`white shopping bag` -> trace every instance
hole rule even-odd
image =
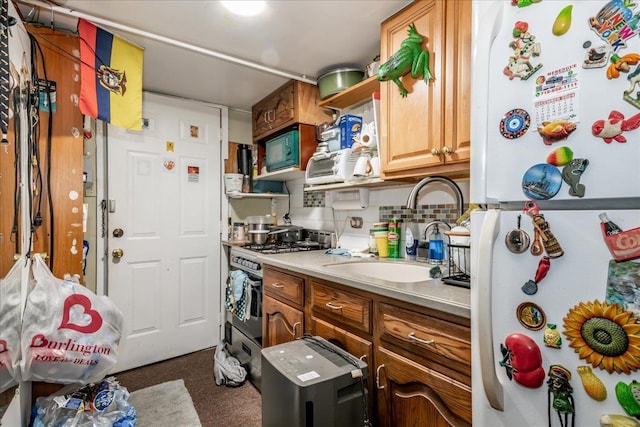
[[[32,265],[34,286],[28,297],[23,318],[22,337],[21,345],[22,351],[21,371],[24,381],[42,381],[67,384],[73,383],[86,384],[101,380],[117,362],[117,350],[122,331],[123,314],[107,296],[98,296],[84,287],[74,282],[55,278],[39,255],[34,255]]]
[[[5,278],[0,279],[0,393],[15,385],[19,380],[20,369],[19,365],[20,353],[21,311],[21,283],[22,269],[25,265],[25,259],[21,257],[13,266]]]

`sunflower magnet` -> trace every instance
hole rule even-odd
[[[610,374],[614,372],[629,374],[633,371],[640,369],[640,325],[638,318],[618,304],[610,304],[596,300],[592,302],[582,302],[570,309],[564,320],[564,334],[569,342],[569,346],[573,348],[580,358],[595,367],[605,370]]]

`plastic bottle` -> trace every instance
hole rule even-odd
[[[623,230],[616,224],[609,219],[606,213],[599,213],[599,217],[604,227],[605,234],[608,236],[614,235],[622,232]]]
[[[408,259],[415,260],[417,255],[417,248],[419,241],[419,231],[418,224],[414,222],[410,222],[406,224],[405,233],[405,255]]]
[[[370,229],[369,240],[369,253],[376,255],[378,254],[378,251],[376,242],[374,229]]]
[[[433,263],[441,263],[444,259],[444,236],[440,232],[437,224],[435,224],[433,232],[429,235],[428,252],[428,260]]]
[[[389,223],[388,241],[389,253],[389,258],[401,258],[400,249],[401,231],[400,224],[397,219],[392,219]]]

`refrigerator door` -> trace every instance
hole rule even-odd
[[[500,346],[511,333],[526,334],[541,348],[542,366],[547,374],[551,365],[560,364],[570,371],[576,412],[575,426],[584,427],[599,427],[600,416],[604,414],[625,414],[615,395],[615,384],[620,381],[628,383],[637,378],[640,371],[631,371],[630,375],[607,372],[580,358],[565,334],[565,320],[570,310],[581,303],[587,304],[606,301],[611,255],[604,241],[600,228],[599,211],[549,211],[542,212],[552,231],[564,251],[564,256],[551,260],[548,274],[537,283],[538,289],[534,295],[527,295],[520,288],[535,276],[541,257],[531,255],[530,251],[516,254],[509,251],[505,243],[506,233],[517,227],[518,211],[489,210],[472,214],[472,278],[471,291],[472,313],[472,343],[473,425],[500,427],[515,426],[547,426],[549,392],[546,382],[539,388],[527,388],[509,379],[504,368],[499,363],[502,359]],[[577,366],[589,366],[606,387],[609,397],[600,403],[587,395],[576,370]],[[607,211],[608,217],[625,231],[640,226],[640,209]],[[541,309],[543,318],[538,319],[539,325],[519,322],[518,307],[524,303],[532,303]],[[562,343],[560,349],[544,346],[543,337],[547,324],[555,324],[561,333]],[[533,238],[534,233],[531,218],[523,214],[521,228]],[[635,314],[640,317],[640,284],[635,283]],[[503,407],[496,407],[494,394],[503,395]],[[558,416],[552,408],[551,412],[552,426],[559,426]],[[488,343],[493,355],[484,354]],[[640,280],[639,275],[629,280]]]
[[[607,79],[607,68],[583,68],[589,50],[609,45],[590,27],[590,19],[598,14],[608,2],[601,1],[582,1],[573,3],[570,28],[564,35],[556,36],[551,32],[555,19],[568,3],[563,1],[542,1],[526,7],[515,7],[508,1],[473,1],[474,33],[472,89],[472,126],[471,201],[477,203],[522,200],[526,198],[522,187],[526,172],[536,165],[546,163],[548,155],[561,146],[572,150],[573,159],[587,159],[588,165],[578,180],[585,189],[583,199],[638,197],[640,193],[640,129],[631,129],[640,118],[640,110],[622,98],[630,85],[628,78],[638,65],[630,67],[631,73],[621,73],[618,78]],[[513,31],[524,26],[540,50],[530,56],[530,64],[541,67],[527,79],[511,78],[505,74],[511,57],[515,54],[513,43],[517,41]],[[571,116],[568,120],[577,126],[565,139],[545,144],[538,128],[542,128],[545,121],[560,113]],[[598,121],[612,125],[608,120],[612,111],[618,111],[629,130],[620,132],[628,141],[606,143],[604,139],[593,135],[592,126]],[[625,41],[626,46],[617,51],[617,55],[640,52],[640,37],[636,34]],[[560,178],[561,188],[552,200],[571,200],[579,198],[569,194],[570,186]],[[503,136],[500,126],[527,129]],[[549,170],[557,176],[564,169],[562,165]]]

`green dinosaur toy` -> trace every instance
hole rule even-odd
[[[400,49],[396,52],[383,64],[379,68],[377,75],[378,81],[393,81],[399,88],[402,97],[406,97],[408,92],[404,86],[400,78],[410,71],[413,78],[418,78],[421,74],[423,79],[427,84],[433,77],[429,68],[429,52],[426,50],[422,50],[423,37],[417,33],[414,23],[409,24],[408,37],[402,41]]]

